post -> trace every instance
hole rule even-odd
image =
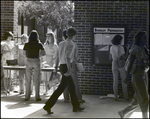
[[[25,33],[24,32],[24,17],[22,12],[21,21],[21,34]]]

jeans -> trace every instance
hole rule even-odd
[[[67,76],[67,77],[63,75],[67,72],[68,68],[67,70],[67,66],[66,64],[62,64],[60,65],[60,69],[62,76],[62,78],[60,83],[58,87],[47,101],[46,103],[45,103],[47,107],[52,108],[56,102],[58,98],[63,92],[68,85],[69,92],[71,97],[71,101],[73,108],[75,108],[79,107],[80,104],[79,103],[77,96],[76,96],[74,83],[71,76]]]
[[[72,63],[72,69],[71,74],[75,87],[75,89],[78,100],[82,100],[82,94],[81,94],[78,80],[77,72],[76,68],[75,63]],[[65,101],[69,101],[69,91],[67,86],[63,94],[64,98]]]
[[[127,99],[128,97],[127,85],[123,82],[126,76],[125,68],[124,67],[120,68],[117,67],[116,61],[112,61],[112,66],[113,80],[113,84],[114,98],[116,99],[118,96],[118,80],[119,74],[120,74],[122,86],[124,98]]]
[[[38,99],[40,98],[39,92],[40,94],[39,90],[40,92],[40,59],[36,58],[38,59],[35,59],[27,58],[26,65],[26,71],[25,75],[26,79],[25,78],[26,82],[26,88],[25,99],[29,99],[31,94],[31,88],[30,90],[31,86],[31,82],[33,76],[33,80],[35,84],[35,98]]]

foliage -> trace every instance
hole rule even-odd
[[[68,27],[72,25],[74,18],[73,20],[74,12],[74,3],[70,1],[18,1],[17,7],[18,7],[19,14],[23,14],[31,19],[36,19],[37,24],[46,26],[52,29],[57,29],[55,28],[63,29]]]

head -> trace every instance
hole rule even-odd
[[[29,42],[36,43],[40,42],[39,41],[39,36],[37,31],[36,30],[32,30],[30,33],[29,38]]]
[[[13,33],[11,31],[7,31],[5,34],[5,38],[8,42],[9,41],[13,40]]]
[[[50,44],[53,44],[53,46],[56,42],[55,36],[53,32],[50,32],[46,34],[46,42],[44,43],[48,44],[46,43]]]
[[[113,45],[120,45],[123,38],[121,35],[115,35],[111,41]]]
[[[76,36],[77,32],[74,28],[69,28],[67,32],[68,38],[72,38],[74,40]]]
[[[27,34],[22,34],[21,37],[21,43],[24,44],[28,41],[28,37]]]
[[[137,32],[134,37],[135,41],[134,42],[135,45],[142,46],[146,46],[147,42],[147,36],[145,31],[139,31],[141,32]]]
[[[68,38],[67,34],[67,30],[65,30],[64,29],[63,34],[64,39],[67,39]]]

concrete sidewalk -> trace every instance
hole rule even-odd
[[[117,112],[122,109],[126,107],[130,102],[131,101],[126,101],[122,99],[117,100],[119,101],[114,101],[113,98],[110,97],[102,99],[98,97],[100,96],[98,95],[83,95],[83,98],[86,102],[80,105],[86,109],[81,112],[72,112],[72,107],[71,103],[65,103],[63,97],[63,95],[61,95],[56,103],[52,109],[52,112],[53,110],[54,114],[50,115],[44,110],[43,111],[43,107],[45,103],[49,97],[53,92],[52,88],[51,91],[50,89],[47,96],[43,95],[44,91],[42,86],[41,89],[40,87],[42,101],[39,101],[37,102],[34,97],[36,97],[33,95],[35,94],[31,95],[31,99],[28,101],[24,101],[25,96],[23,95],[19,95],[18,93],[10,92],[12,93],[8,96],[3,96],[3,94],[1,91],[1,118],[120,118]],[[134,112],[126,118],[140,118],[143,116],[142,115],[139,108]],[[35,92],[33,89],[33,94]]]

